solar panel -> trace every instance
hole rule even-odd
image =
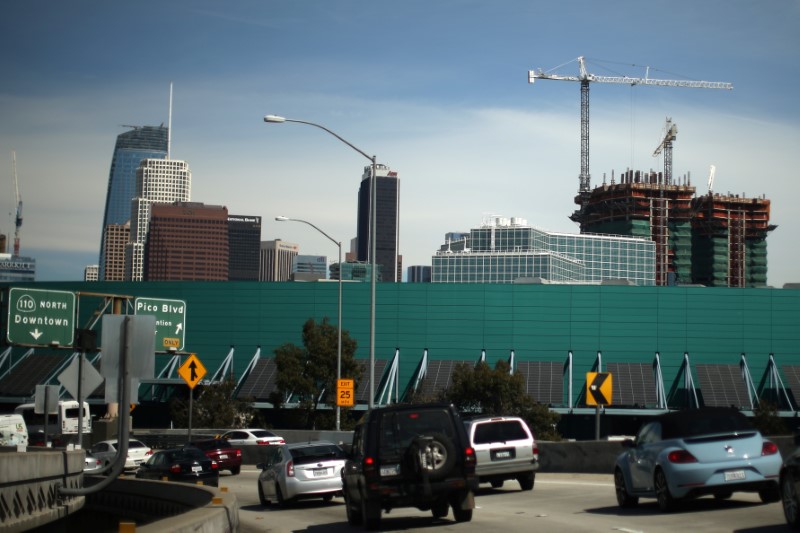
[[[656,390],[652,363],[608,363],[606,367],[608,372],[612,374],[612,406],[634,406],[638,407],[653,406],[657,404]]]
[[[32,354],[21,361],[0,383],[0,395],[9,396],[31,396],[35,393],[36,385],[43,383],[67,357],[66,355],[52,354]]]
[[[440,392],[448,387],[452,381],[452,374],[457,364],[464,363],[464,361],[450,360],[429,360],[427,364],[427,368],[425,376],[420,385],[417,394],[422,398],[436,398]]]
[[[781,368],[786,379],[786,384],[793,392],[797,391],[796,397],[800,397],[800,366],[789,365],[785,365],[781,367]]]
[[[547,405],[560,405],[564,403],[564,394],[563,363],[559,362],[538,362],[531,361],[517,363],[515,373],[523,375],[525,380],[525,391],[529,395],[537,402]]]
[[[277,366],[273,358],[260,358],[246,380],[242,385],[237,395],[237,398],[253,398],[257,400],[267,400],[270,394],[275,391],[276,386]]]
[[[356,392],[356,402],[368,404],[369,402],[369,360],[364,361],[359,361],[362,366],[362,379],[358,385],[358,389]],[[374,362],[376,383],[375,392],[377,392],[377,388],[383,378],[383,374],[387,364],[387,360],[383,359],[376,359]]]
[[[748,392],[739,365],[709,364],[697,364],[695,367],[703,399],[703,403],[707,406],[732,406],[738,408],[751,408]]]

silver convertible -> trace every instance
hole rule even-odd
[[[699,409],[673,412],[657,416],[643,425],[634,440],[626,439],[622,444],[626,449],[616,460],[614,477],[617,501],[622,508],[636,505],[640,497],[656,498],[661,511],[671,511],[679,500],[711,495],[719,499],[730,498],[734,492],[757,492],[764,503],[780,500],[778,480],[782,461],[777,445],[763,437],[739,411],[733,408],[704,407]]]

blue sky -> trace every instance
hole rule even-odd
[[[644,76],[648,65],[650,77],[732,82],[734,91],[595,84],[591,86],[591,177],[594,185],[629,168],[662,170],[664,159],[652,157],[669,116],[679,127],[673,150],[673,176],[690,176],[699,193],[706,193],[709,165],[716,165],[714,191],[771,198],[774,231],[768,239],[770,285],[800,281],[798,235],[800,112],[796,90],[800,77],[800,3],[793,1],[642,1],[574,2],[432,0],[270,1],[144,1],[130,2],[10,0],[3,3],[0,35],[0,233],[14,234],[11,153],[15,150],[24,211],[21,253],[37,258],[40,281],[81,279],[84,266],[97,260],[106,187],[115,138],[129,126],[167,123],[169,84],[174,83],[172,158],[187,160],[193,173],[192,200],[227,206],[231,213],[263,216],[263,240],[278,238],[298,243],[303,253],[336,256],[336,247],[304,224],[273,222],[278,215],[309,220],[345,244],[355,236],[358,185],[367,159],[318,129],[296,124],[263,124],[263,115],[270,113],[322,124],[397,171],[401,180],[401,249],[405,265],[427,264],[447,232],[476,228],[487,214],[521,217],[545,230],[578,232],[570,219],[580,171],[579,84],[553,81],[527,82],[527,71],[540,68],[565,75],[577,75],[576,57],[585,56],[592,74]]]

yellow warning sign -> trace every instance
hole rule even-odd
[[[612,373],[606,373],[588,372],[586,375],[586,382],[587,386],[586,393],[586,405],[612,405]]]
[[[178,371],[179,375],[181,376],[192,390],[197,384],[206,374],[206,369],[196,355],[197,354],[190,354],[186,361],[181,365]]]
[[[355,405],[354,380],[352,379],[339,379],[337,382],[337,394],[336,405],[342,407],[350,407]]]

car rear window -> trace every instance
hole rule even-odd
[[[429,436],[434,433],[443,434],[449,438],[454,438],[455,432],[451,418],[448,412],[442,409],[425,409],[416,411],[387,412],[382,415],[380,428],[381,436],[380,440],[382,453],[388,453],[392,451],[404,451],[414,438],[423,435]]]
[[[264,430],[260,430],[256,431],[251,431],[251,432],[255,437],[260,438],[272,437],[276,436],[272,433],[268,431]]]
[[[129,449],[136,448],[145,448],[146,446],[145,444],[139,441],[134,440],[130,440],[128,446]]]
[[[701,409],[681,411],[662,416],[661,422],[662,426],[662,439],[686,438],[717,434],[725,434],[754,431],[753,427],[746,417],[736,409],[720,408]]]
[[[342,449],[334,445],[321,445],[315,446],[289,449],[296,464],[303,464],[315,462],[328,459],[345,459],[345,455]]]
[[[191,446],[194,446],[202,450],[212,450],[222,448],[229,448],[231,445],[227,441],[221,440],[209,440],[205,441],[199,441],[190,443]]]
[[[508,441],[529,439],[530,437],[520,422],[515,420],[509,421],[499,421],[476,424],[473,439],[473,444],[485,444],[495,442],[504,442]]]

